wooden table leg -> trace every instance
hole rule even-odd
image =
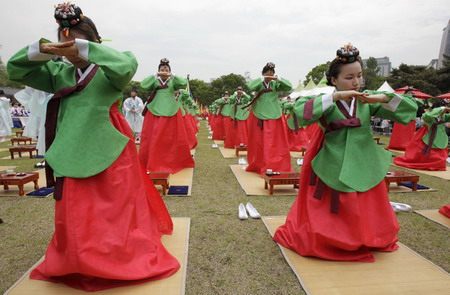
[[[239,157],[239,152],[236,148],[235,155],[236,153],[236,157]]]
[[[386,182],[387,192],[391,191],[390,190],[390,183],[387,179]]]
[[[273,195],[273,184],[270,184],[270,190],[269,194],[272,195]]]
[[[22,151],[17,152],[19,153],[19,157],[21,158],[22,157],[21,152]]]
[[[19,196],[23,196],[24,194],[24,185],[22,184],[23,185],[18,185],[19,189]]]
[[[34,184],[34,189],[37,189],[35,190],[39,189],[38,180],[33,180]]]
[[[166,184],[168,183],[163,183],[162,186],[162,191],[163,195],[166,195]]]
[[[32,158],[32,151],[29,151],[30,157],[31,160]]]
[[[268,189],[268,185],[266,181],[265,180],[265,184],[264,188],[267,189]]]
[[[10,152],[11,156],[11,159],[14,159],[14,152]]]
[[[417,191],[417,182],[412,182],[413,184],[412,190],[415,191]]]
[[[8,190],[9,188],[9,186],[8,185],[4,185],[4,190]]]

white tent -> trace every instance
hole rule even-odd
[[[384,91],[390,93],[394,93],[395,91],[388,83],[386,80],[382,85],[377,91]]]

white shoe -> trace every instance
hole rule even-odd
[[[299,166],[303,165],[303,159],[299,159],[301,158],[297,159],[297,165]]]
[[[241,220],[245,220],[249,218],[248,217],[244,204],[243,206],[243,203],[240,203],[239,208],[239,213],[238,215]]]
[[[393,207],[395,212],[402,211],[407,212],[411,212],[413,211],[411,206],[407,204],[392,202],[390,202],[392,207]],[[398,211],[395,210],[397,209]]]
[[[259,212],[254,208],[252,204],[248,202],[246,205],[246,208],[248,212],[251,217],[257,219],[257,218],[261,218],[261,216]]]
[[[450,158],[449,156],[446,160],[446,162],[450,164]]]
[[[213,145],[212,143],[212,148],[218,148],[218,145],[214,143]]]
[[[238,163],[240,165],[247,165],[248,163],[245,158],[239,158]]]

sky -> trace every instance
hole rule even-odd
[[[286,0],[271,1],[267,0],[168,0],[164,1],[144,0],[111,1],[99,0],[80,0],[72,2],[80,6],[84,14],[94,21],[102,38],[113,40],[104,44],[121,51],[134,52],[140,66],[133,80],[139,81],[156,72],[160,59],[165,57],[169,59],[173,73],[208,82],[212,79],[232,73],[243,75],[248,71],[252,79],[259,77],[266,62],[275,62],[277,75],[289,79],[295,88],[313,67],[333,59],[338,48],[349,42],[359,48],[362,58],[389,56],[393,67],[397,67],[402,63],[413,65],[428,65],[431,60],[438,57],[443,30],[450,19],[450,0],[366,0],[352,1],[320,0],[316,1]],[[56,41],[57,25],[53,17],[54,5],[61,2],[53,0],[0,0],[0,56],[5,63],[18,50],[42,37]]]

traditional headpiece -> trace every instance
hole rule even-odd
[[[237,88],[238,92],[239,90],[242,91],[243,89],[243,87],[242,86],[238,86]]]
[[[81,9],[76,5],[69,2],[65,2],[55,6],[55,11],[54,16],[58,24],[63,28],[63,32],[64,36],[68,37],[70,28],[75,26],[82,21],[84,17]]]
[[[169,67],[169,70],[171,70],[171,68],[169,64],[169,60],[166,58],[164,58],[160,60],[160,63],[158,67],[158,69],[159,71],[160,67],[165,65]]]
[[[350,43],[347,44],[337,50],[337,54],[336,59],[341,61],[343,63],[351,63],[356,61],[360,59],[359,52],[359,50]]]
[[[275,64],[271,62],[268,62],[264,67],[262,71],[262,73],[264,73],[270,70],[274,71],[275,73]]]

